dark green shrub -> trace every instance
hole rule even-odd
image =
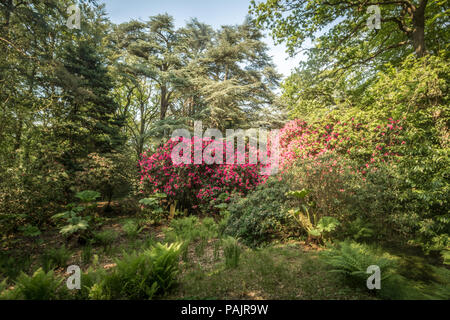
[[[16,233],[21,227],[29,225],[39,228],[47,223],[52,215],[58,212],[66,202],[65,191],[69,189],[71,184],[67,169],[62,164],[54,162],[54,154],[48,153],[44,153],[34,159],[30,159],[29,163],[25,164],[20,161],[16,161],[9,165],[3,161],[0,170],[0,233],[5,234]],[[36,229],[32,237],[37,233]],[[21,149],[22,157],[24,151]],[[27,228],[26,233],[31,230]]]
[[[374,235],[374,232],[373,225],[359,217],[358,217],[354,220],[349,222],[344,226],[343,227],[344,232],[346,236],[355,240],[355,241],[359,241],[371,239]]]
[[[5,252],[0,252],[0,276],[3,278],[8,278],[12,280],[16,278],[22,271],[26,271],[30,268],[31,264],[31,259],[29,255],[26,255],[18,257],[13,256]]]
[[[38,227],[27,224],[27,225],[19,227],[18,229],[21,231],[24,236],[29,237],[36,237],[42,234],[39,228]]]
[[[132,182],[135,177],[135,168],[128,155],[125,153],[111,153],[105,154],[91,153],[79,163],[83,170],[76,172],[75,179],[76,186],[80,189],[92,189],[100,191],[102,198],[108,202],[107,209],[109,207],[113,197],[125,196],[131,191]]]
[[[228,208],[229,213],[228,224],[225,229],[225,233],[241,240],[245,244],[249,246],[257,246],[262,244],[277,236],[282,236],[290,233],[292,227],[290,223],[291,219],[284,209],[287,199],[286,192],[289,191],[289,186],[284,182],[274,178],[268,180],[265,184],[258,187],[244,198],[238,197],[234,197]]]

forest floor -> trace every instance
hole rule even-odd
[[[363,288],[359,290],[345,286],[336,278],[318,258],[319,247],[306,245],[302,242],[294,242],[282,244],[275,244],[259,249],[252,249],[244,247],[237,268],[226,268],[222,251],[219,245],[220,239],[214,238],[208,240],[206,245],[200,241],[192,242],[189,246],[187,254],[181,258],[180,271],[175,287],[164,299],[333,299],[375,299]],[[104,219],[102,230],[113,230],[116,235],[114,240],[104,245],[80,246],[74,241],[67,242],[56,230],[41,233],[39,239],[31,237],[18,237],[3,239],[4,244],[0,253],[0,270],[1,278],[8,278],[12,286],[14,280],[22,271],[29,274],[46,264],[44,257],[49,250],[64,247],[68,253],[64,268],[60,266],[55,268],[55,273],[64,276],[66,265],[78,265],[84,272],[91,268],[101,268],[108,269],[115,266],[115,260],[121,258],[124,252],[138,251],[149,247],[156,242],[164,241],[164,226],[146,226],[136,238],[129,238],[122,229],[123,224],[131,219],[128,215]]]
[[[319,257],[319,253],[323,248],[300,241],[291,241],[283,243],[273,243],[263,248],[253,249],[242,246],[242,251],[237,268],[226,268],[222,247],[218,238],[212,238],[205,241],[191,241],[187,251],[180,259],[180,270],[174,289],[162,299],[231,299],[256,300],[275,299],[301,300],[318,299],[357,300],[376,299],[375,295],[367,290],[365,283],[358,287],[346,285],[337,273],[332,273],[327,266]],[[158,242],[164,242],[166,226],[148,223],[137,236],[131,237],[124,231],[123,226],[127,221],[139,219],[126,215],[121,216],[103,217],[101,232],[108,230],[112,237],[102,243],[81,246],[74,240],[68,241],[55,230],[44,231],[39,237],[16,236],[2,240],[2,248],[0,252],[0,283],[5,277],[12,286],[13,281],[22,271],[29,274],[40,267],[55,269],[55,273],[65,276],[66,266],[77,265],[84,271],[101,268],[109,269],[115,266],[116,259],[120,259],[124,253],[143,250]],[[49,265],[47,252],[52,251],[54,256],[61,256],[59,265]],[[53,250],[65,248],[58,254]]]

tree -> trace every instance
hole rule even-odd
[[[77,169],[77,158],[82,158],[93,152],[104,153],[119,149],[123,141],[120,135],[121,120],[114,116],[116,105],[111,98],[112,83],[105,66],[107,62],[107,53],[103,42],[109,26],[102,6],[96,5],[94,1],[82,1],[80,5],[83,18],[80,30],[67,28],[66,23],[68,16],[66,10],[74,2],[69,0],[27,1],[13,1],[0,2],[0,122],[0,177],[1,217],[25,216],[28,222],[41,223],[55,210],[71,196],[72,176]],[[12,223],[24,223],[19,219]]]
[[[173,95],[178,81],[178,71],[181,67],[180,54],[178,47],[178,37],[173,25],[173,18],[166,14],[151,17],[149,21],[142,23],[137,21],[133,21],[119,25],[117,32],[120,34],[119,48],[123,48],[127,50],[128,54],[134,56],[137,60],[134,66],[134,71],[146,76],[156,82],[159,91],[160,105],[160,120],[164,120],[166,116],[173,99]]]
[[[224,26],[214,34],[213,38],[202,55],[192,61],[190,67],[195,71],[190,73],[189,82],[198,88],[198,95],[203,102],[204,107],[202,119],[212,126],[222,129],[232,125],[249,125],[258,118],[258,112],[272,104],[275,98],[273,91],[277,86],[280,76],[275,70],[273,63],[267,53],[268,49],[266,44],[262,40],[263,35],[249,18],[242,25],[232,26]]]
[[[445,1],[412,0],[400,1],[380,0],[354,0],[350,1],[334,0],[268,0],[261,3],[252,0],[251,12],[255,14],[258,25],[264,25],[271,29],[273,37],[279,42],[285,41],[291,54],[306,52],[307,60],[301,63],[297,71],[284,84],[284,101],[298,115],[309,111],[320,106],[327,110],[345,105],[354,106],[374,80],[378,71],[386,71],[386,63],[397,66],[410,54],[414,52],[418,58],[428,53],[436,55],[447,47],[449,42],[448,23],[447,18],[449,7]],[[381,13],[381,29],[370,30],[366,22],[371,19],[371,13],[366,10],[373,5],[379,6]]]
[[[436,54],[447,47],[449,42],[449,33],[444,30],[449,27],[446,18],[449,8],[445,1],[411,0],[400,1],[380,0],[371,1],[365,0],[353,1],[331,0],[268,0],[259,4],[252,0],[251,12],[256,15],[257,24],[269,27],[275,40],[287,43],[288,50],[292,55],[304,51],[309,59],[301,65],[301,70],[309,69],[318,82],[326,78],[334,79],[351,77],[358,86],[372,79],[377,71],[383,70],[386,63],[398,64],[413,51],[419,58],[427,53]],[[381,29],[370,29],[366,22],[372,18],[367,9],[373,4],[381,9]]]
[[[130,81],[117,77],[117,81],[115,90],[116,94],[116,99],[119,103],[120,107],[118,111],[122,117],[126,119],[125,132],[136,154],[136,159],[140,158],[142,153],[149,147],[149,143],[151,139],[150,131],[152,126],[159,117],[159,107],[158,109],[159,100],[158,96],[154,94],[155,87],[151,79],[141,76],[134,76]],[[128,76],[126,79],[130,79]]]
[[[209,26],[194,19],[183,28],[175,30],[173,26],[173,18],[167,15],[159,15],[150,18],[148,22],[142,23],[134,21],[120,25],[115,29],[114,41],[121,50],[115,59],[125,82],[129,83],[123,102],[128,105],[139,86],[137,78],[146,79],[146,83],[152,84],[153,94],[150,101],[158,97],[159,103],[159,121],[150,126],[146,135],[167,136],[170,130],[176,127],[193,125],[193,120],[204,120],[208,125],[222,128],[228,124],[242,125],[259,117],[257,113],[273,102],[275,97],[273,90],[278,84],[279,76],[276,72],[270,58],[267,54],[267,47],[262,40],[263,35],[250,19],[240,26],[225,26],[216,32]]]

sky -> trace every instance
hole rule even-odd
[[[116,23],[120,23],[128,21],[132,19],[143,20],[147,20],[151,16],[163,13],[167,13],[175,18],[175,24],[177,28],[184,26],[186,22],[192,18],[196,18],[201,22],[211,25],[216,29],[223,25],[230,25],[241,24],[244,20],[249,8],[250,0],[99,0],[106,5],[106,10],[112,22]],[[289,58],[284,45],[279,45],[275,46],[273,41],[266,31],[266,36],[265,41],[270,49],[269,54],[273,59],[278,71],[286,77],[290,74],[290,70],[298,66],[301,57]]]

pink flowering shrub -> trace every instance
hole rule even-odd
[[[287,170],[292,164],[300,159],[314,160],[329,152],[333,152],[348,159],[356,161],[357,165],[354,170],[359,173],[366,174],[368,170],[375,169],[377,163],[384,162],[396,158],[399,154],[399,146],[405,143],[401,138],[403,128],[401,124],[401,120],[395,120],[391,118],[384,124],[377,124],[374,122],[363,123],[357,121],[353,118],[347,122],[340,121],[330,118],[315,124],[309,125],[304,121],[300,120],[294,120],[287,123],[284,128],[280,130],[280,148],[282,157],[280,160],[280,167]]]
[[[151,155],[144,153],[140,162],[142,191],[146,194],[158,193],[165,193],[170,201],[177,200],[181,207],[195,210],[200,206],[208,206],[211,201],[216,201],[219,195],[237,193],[244,195],[266,180],[267,176],[261,175],[261,164],[249,164],[248,157],[248,149],[245,155],[240,155],[236,150],[234,153],[235,159],[245,156],[245,164],[227,164],[226,157],[228,143],[194,137],[190,141],[181,137],[177,140],[170,140]],[[203,158],[200,164],[195,164],[194,147],[199,147],[203,150],[209,146],[210,153],[213,157],[219,146],[220,143],[223,151],[223,164],[207,164]],[[172,159],[172,151],[175,146],[184,141],[191,142],[191,164],[176,164]],[[195,144],[196,139],[200,139],[202,143]]]
[[[385,230],[381,227],[389,223],[387,213],[396,205],[392,192],[387,192],[394,182],[390,168],[395,168],[403,157],[407,140],[403,127],[402,120],[389,119],[383,122],[372,119],[359,119],[351,118],[345,121],[340,121],[331,117],[310,125],[301,120],[290,121],[280,132],[280,169],[284,173],[283,178],[292,190],[300,190],[304,188],[309,190],[308,201],[313,205],[312,209],[318,217],[325,216],[333,216],[339,219],[343,226],[350,223],[358,217],[370,222],[380,230]]]

